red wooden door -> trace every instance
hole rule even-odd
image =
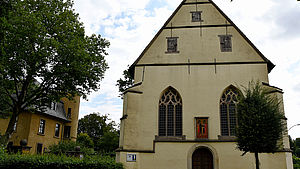
[[[209,149],[203,148],[202,148],[195,150],[195,151],[192,156],[192,169],[213,169],[213,156]]]

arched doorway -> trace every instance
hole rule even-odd
[[[195,150],[192,156],[192,169],[213,169],[213,156],[210,150],[206,148],[199,148]]]

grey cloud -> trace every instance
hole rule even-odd
[[[288,39],[299,38],[300,36],[300,7],[299,3],[292,3],[288,1],[282,1],[280,2],[276,0],[277,5],[268,12],[269,16],[273,18],[275,23],[275,27],[279,28],[280,32],[275,32],[274,30],[274,34],[273,37],[281,39]]]

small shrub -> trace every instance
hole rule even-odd
[[[293,159],[294,169],[300,169],[300,158],[299,158],[294,155],[293,154]]]
[[[73,169],[80,169],[84,168],[93,169],[124,169],[122,165],[123,164],[117,163],[115,162],[114,158],[109,157],[91,156],[86,156],[85,158],[81,159],[73,157],[67,157],[64,155],[57,156],[52,154],[46,155],[21,155],[19,154],[11,155],[3,154],[5,155],[0,155],[0,169],[25,169],[23,168],[30,169],[47,169],[51,168],[68,169],[72,168]]]
[[[83,145],[79,143],[77,143],[73,141],[61,141],[57,144],[54,144],[50,146],[49,147],[49,153],[58,155],[59,154],[66,154],[68,152],[74,151],[76,146],[80,146],[80,151],[84,153],[83,154],[87,155],[95,153],[93,152],[95,151],[91,148],[86,147]]]
[[[1,145],[0,146],[0,155],[2,155],[6,153],[6,149],[5,146]]]

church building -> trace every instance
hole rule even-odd
[[[123,115],[121,122],[120,140],[116,161],[123,163],[126,169],[255,169],[255,157],[253,153],[248,153],[242,157],[243,152],[237,149],[235,128],[238,123],[236,117],[238,101],[237,97],[242,91],[238,90],[242,86],[247,86],[250,81],[260,81],[265,87],[272,88],[276,97],[282,101],[282,90],[269,84],[268,75],[275,66],[272,62],[265,57],[231,20],[221,10],[212,0],[183,0],[178,7],[129,69],[131,74],[134,78],[135,84],[124,92]],[[287,135],[284,134],[282,150],[272,154],[263,153],[259,156],[262,169],[293,169],[292,158]]]

